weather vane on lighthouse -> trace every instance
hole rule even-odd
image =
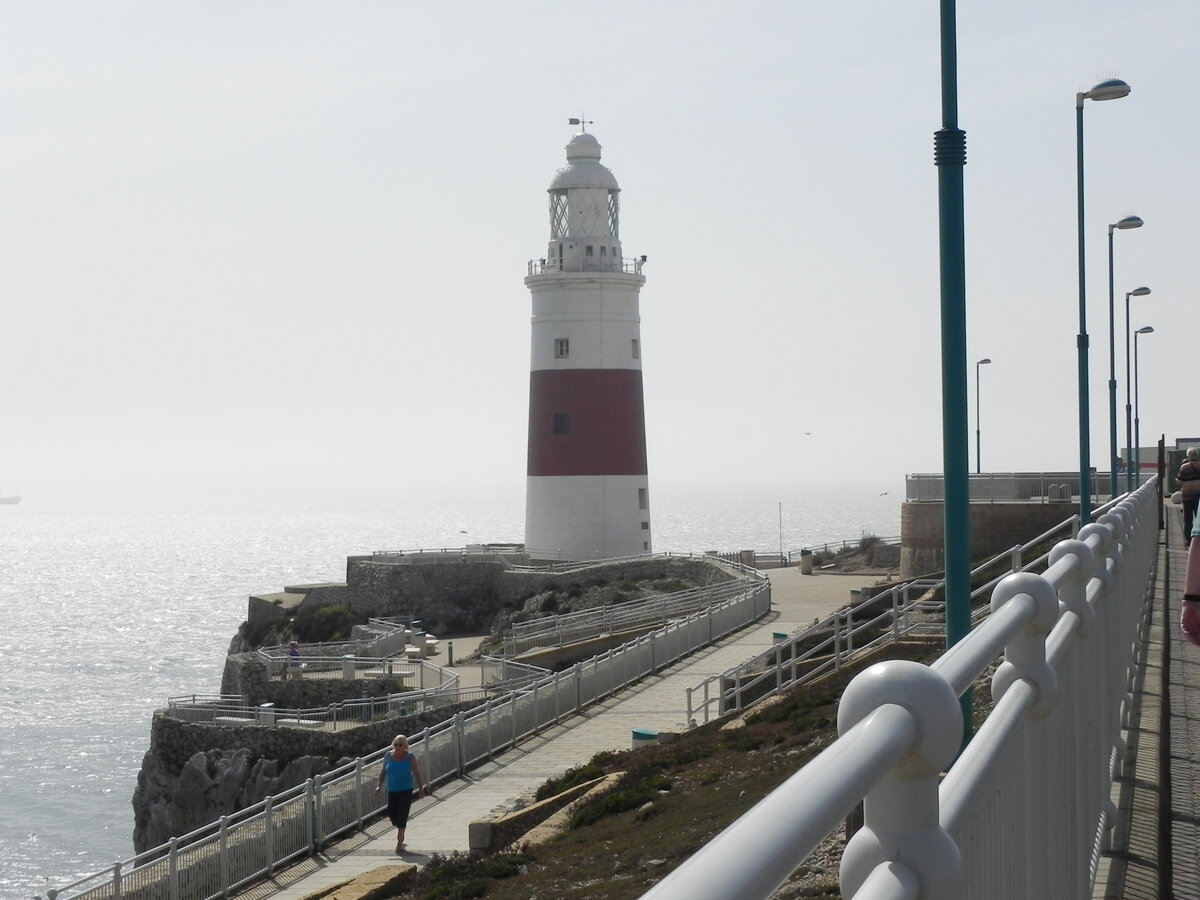
[[[591,120],[587,120],[581,116],[580,118],[569,117],[568,124],[573,125],[581,125],[583,133],[586,133],[586,125],[595,123]]]

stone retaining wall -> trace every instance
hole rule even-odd
[[[1069,518],[1076,510],[1075,504],[1069,501],[996,503],[970,503],[971,560],[979,560],[995,555],[1025,542]],[[944,571],[944,511],[942,502],[905,502],[901,507],[901,555],[899,578],[908,579]]]

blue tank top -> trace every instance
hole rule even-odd
[[[401,760],[395,760],[390,750],[385,757],[384,763],[387,773],[388,792],[395,792],[411,790],[414,788],[412,770],[412,755],[408,754]]]

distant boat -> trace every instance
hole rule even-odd
[[[6,497],[0,496],[0,505],[15,505],[21,503],[21,496],[12,496]]]

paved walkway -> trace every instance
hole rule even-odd
[[[431,854],[468,850],[468,826],[535,789],[547,779],[589,760],[602,749],[629,749],[633,728],[647,728],[658,731],[680,731],[685,727],[687,689],[746,660],[772,645],[774,632],[796,633],[851,601],[850,590],[879,581],[879,577],[820,574],[804,576],[795,568],[770,571],[773,611],[760,622],[746,628],[717,645],[702,650],[656,676],[622,692],[530,740],[449,785],[440,787],[434,797],[417,801],[406,835],[410,852],[399,858],[394,851],[394,831],[384,819],[369,827],[366,832],[327,848],[325,852],[278,874],[272,881],[254,886],[242,895],[264,900],[299,900],[377,867],[404,862],[423,864]]]
[[[1164,530],[1160,532],[1159,565],[1152,618],[1134,688],[1133,714],[1126,734],[1127,756],[1112,794],[1119,814],[1111,838],[1113,847],[1102,862],[1093,897],[1108,900],[1195,900],[1200,897],[1200,650],[1184,641],[1177,626],[1187,558],[1178,507],[1167,503]]]

